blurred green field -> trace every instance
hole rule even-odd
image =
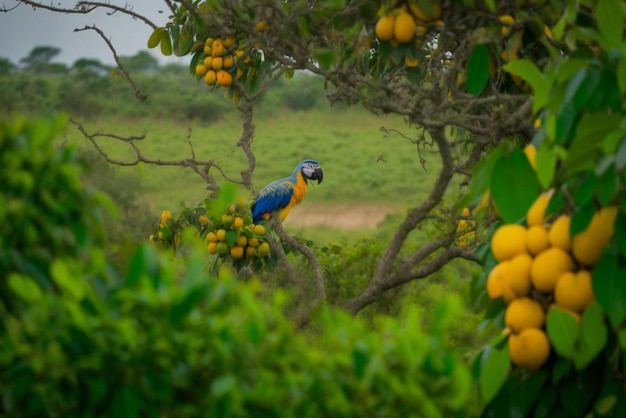
[[[401,210],[420,201],[429,191],[438,172],[438,158],[431,150],[421,152],[427,160],[426,171],[420,165],[415,144],[395,133],[386,133],[380,128],[397,129],[407,135],[417,136],[417,129],[407,130],[407,125],[399,117],[389,118],[373,115],[359,108],[334,108],[303,111],[273,110],[262,107],[255,115],[254,123],[256,130],[252,149],[257,159],[257,164],[253,179],[257,191],[269,182],[289,175],[297,163],[308,158],[319,160],[324,170],[323,184],[312,183],[307,196],[301,205],[341,204],[345,209],[360,205],[381,204],[393,210]],[[241,115],[234,109],[212,123],[200,121],[183,122],[172,120],[139,118],[134,120],[110,117],[82,122],[88,132],[107,132],[122,136],[146,135],[138,144],[145,157],[164,160],[180,160],[191,156],[190,140],[198,160],[216,160],[235,178],[247,163],[241,149],[236,146],[242,130]],[[200,204],[207,195],[205,182],[189,168],[147,165],[134,167],[117,167],[115,171],[120,177],[137,179],[142,187],[136,198],[144,202],[143,206],[152,216],[164,209],[175,211]],[[101,138],[98,143],[111,158],[128,161],[134,159],[134,152],[128,144],[108,138]],[[91,146],[78,131],[71,128],[68,132],[69,139],[84,148]],[[249,192],[241,188],[239,197],[250,198]]]

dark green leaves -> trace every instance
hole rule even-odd
[[[480,388],[482,397],[485,403],[489,403],[498,393],[508,374],[510,366],[510,357],[507,345],[503,343],[498,346],[491,346],[485,354],[487,357],[482,367],[480,375]]]
[[[571,315],[559,309],[551,309],[548,313],[546,320],[547,333],[551,344],[558,354],[565,357],[570,357],[573,355],[575,348],[575,344],[578,338],[579,332],[579,324]]]
[[[476,45],[470,54],[467,66],[467,75],[466,88],[468,93],[475,95],[479,95],[483,90],[489,78],[489,58],[490,53],[488,45]]]
[[[598,302],[614,326],[619,326],[626,318],[626,277],[626,269],[623,257],[618,256],[614,242],[605,250],[594,268],[592,281],[594,293]]]
[[[601,24],[597,25],[601,35],[599,39],[600,44],[605,50],[609,51],[614,48],[620,48],[623,42],[624,24],[624,17],[623,6],[619,0],[599,0],[596,10],[596,18]]]
[[[496,161],[493,170],[491,174],[490,185],[491,192],[497,208],[503,220],[507,223],[515,223],[524,216],[540,192],[540,188],[534,171],[523,151],[515,148],[509,155]]]

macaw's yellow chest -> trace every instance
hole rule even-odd
[[[293,187],[293,194],[287,206],[279,210],[279,217],[281,221],[285,220],[293,207],[302,200],[307,191],[307,185],[302,177],[301,173],[298,173],[297,180],[295,184],[292,183]]]

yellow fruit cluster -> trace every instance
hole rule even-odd
[[[413,3],[408,3],[399,8],[395,9],[389,14],[381,16],[376,24],[375,31],[376,35],[380,41],[389,42],[394,46],[410,43],[417,37],[421,38],[427,33],[429,26],[434,24],[443,25],[443,22],[439,20],[441,13],[441,7],[437,4],[433,4],[431,14],[428,13],[418,5]]]
[[[270,248],[269,244],[265,239],[266,230],[264,226],[259,224],[255,225],[252,221],[249,211],[244,204],[242,199],[236,204],[232,204],[228,206],[226,212],[221,217],[221,219],[211,225],[212,227],[207,233],[205,238],[207,245],[207,249],[210,254],[216,254],[220,257],[228,258],[236,260],[251,260],[256,257],[261,258],[269,256],[270,252]]]
[[[461,234],[458,239],[458,245],[463,248],[466,248],[468,244],[474,240],[476,236],[475,229],[476,221],[472,219],[460,219],[457,224],[457,232]],[[464,208],[462,212],[464,217],[469,218],[471,215],[469,208]]]
[[[551,197],[551,192],[540,195],[529,209],[526,216],[526,225],[514,224],[504,224],[495,231],[491,240],[491,251],[498,263],[490,272],[487,279],[487,294],[493,299],[502,297],[508,305],[505,312],[505,324],[509,333],[508,346],[511,360],[516,366],[529,370],[536,370],[544,364],[550,353],[550,343],[543,327],[548,309],[560,309],[570,314],[579,322],[582,313],[595,299],[592,287],[592,268],[615,232],[613,227],[618,207],[606,207],[599,210],[594,216],[586,230],[574,236],[570,236],[570,217],[562,214],[551,222],[547,222],[545,213]]]
[[[185,219],[174,219],[170,211],[168,210],[163,210],[160,216],[160,221],[157,233],[149,236],[149,242],[158,247],[176,247],[180,242],[180,238],[181,230],[185,228],[186,224]]]
[[[238,62],[247,64],[251,61],[249,56],[244,57],[245,53],[242,48],[237,47],[235,38],[227,37],[223,39],[208,37],[204,43],[202,61],[196,65],[195,72],[198,77],[203,77],[206,84],[209,86],[219,85],[223,87],[228,88],[233,84],[233,70]],[[235,73],[237,78],[241,78],[245,73],[244,69],[237,67]]]

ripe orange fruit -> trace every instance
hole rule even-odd
[[[376,24],[375,31],[376,35],[380,41],[391,41],[394,36],[394,31],[395,17],[391,15],[387,15],[380,18]]]
[[[253,230],[254,234],[260,235],[264,235],[266,231],[264,226],[259,224],[260,225],[255,225]]]
[[[575,265],[569,253],[558,247],[550,247],[537,255],[534,259],[531,266],[531,280],[534,287],[542,292],[551,292],[553,291],[560,276],[565,272],[574,270]]]
[[[195,70],[196,75],[201,76],[201,77],[205,75],[207,71],[207,68],[202,64],[197,64]]]
[[[526,239],[526,246],[529,253],[533,255],[536,255],[550,246],[548,232],[544,226],[540,225],[535,225],[528,228]]]
[[[222,69],[223,67],[223,58],[221,57],[213,57],[211,63],[211,68],[216,72]]]
[[[507,307],[505,313],[505,325],[511,329],[513,333],[519,333],[528,328],[540,328],[544,325],[545,319],[545,313],[541,304],[534,300],[526,297],[513,300]]]
[[[542,225],[545,221],[545,212],[550,200],[552,193],[543,193],[538,197],[528,210],[526,216],[527,226]]]
[[[555,287],[554,293],[556,305],[565,309],[580,313],[588,306],[592,303],[595,298],[592,286],[592,282],[591,273],[587,270],[580,270],[575,273],[571,272],[563,273],[559,278]]]
[[[491,250],[495,258],[499,261],[509,259],[518,254],[526,253],[526,238],[527,230],[524,226],[517,224],[504,224],[497,229],[493,235],[491,241]]]
[[[243,218],[239,216],[238,216],[234,218],[233,225],[235,228],[239,228],[243,227],[244,223]]]
[[[549,341],[544,331],[536,328],[528,328],[518,334],[510,334],[508,341],[508,345],[511,361],[517,366],[530,371],[538,370],[548,359],[550,352],[550,346]]]
[[[216,72],[213,70],[208,70],[205,76],[205,83],[210,86],[211,86],[215,85],[217,78]]]
[[[404,59],[406,67],[417,67],[419,63],[419,60],[417,59],[410,59],[407,57],[404,58]]]
[[[206,238],[209,242],[213,242],[215,243],[219,241],[218,237],[216,233],[212,231],[210,231],[209,233],[208,231]],[[224,233],[225,235],[225,230]]]
[[[508,259],[495,265],[490,272],[488,276],[486,286],[488,295],[491,299],[495,299],[499,297],[503,296],[503,287],[504,276],[510,263]]]
[[[259,240],[257,238],[253,237],[249,239],[248,244],[251,247],[258,247],[260,244]]]
[[[205,215],[200,215],[198,219],[200,223],[207,223],[209,222],[209,218]]]
[[[203,64],[206,68],[208,70],[212,69],[212,62],[213,58],[212,56],[208,56],[204,58]]]
[[[230,253],[232,257],[236,259],[240,259],[243,258],[244,254],[244,247],[238,246],[232,246],[234,247],[230,248]]]
[[[234,59],[232,55],[228,55],[230,56],[223,57],[223,68],[228,69],[233,67],[234,65]]]
[[[218,241],[223,242],[227,241],[226,240],[226,230],[224,229],[220,229],[216,231],[216,234]]]
[[[530,255],[524,253],[514,256],[510,261],[507,269],[502,281],[502,291],[505,301],[510,302],[517,298],[519,298],[527,295],[531,287],[530,274],[530,270],[533,259]]]
[[[230,87],[232,84],[233,79],[232,78],[231,74],[226,71],[222,69],[217,72],[217,83],[222,86],[225,87]]]
[[[211,254],[215,254],[217,253],[217,249],[218,245],[216,242],[210,242],[207,247],[209,253]]]
[[[571,238],[569,233],[571,220],[570,216],[565,215],[561,215],[553,222],[549,229],[548,238],[550,245],[559,247],[566,251],[570,251],[571,247]]]
[[[224,39],[223,44],[226,49],[227,49],[231,47],[235,44],[236,39],[232,37],[228,37]]]
[[[225,48],[223,42],[219,39],[217,39],[213,41],[212,46],[212,56],[215,57],[219,57],[223,56]]]
[[[577,261],[586,266],[593,266],[597,262],[606,246],[614,234],[614,224],[618,209],[617,205],[602,208],[594,214],[590,223],[586,229],[572,238],[572,252]]]
[[[207,45],[205,44],[204,48],[203,46],[203,51],[205,55],[210,56],[212,54],[212,50],[211,45]]]
[[[249,247],[246,247],[246,256],[250,258],[254,257],[256,252],[255,248],[251,246],[247,246]]]
[[[416,33],[417,27],[416,23],[414,19],[410,14],[405,12],[401,12],[396,16],[394,26],[394,37],[398,42],[403,43],[408,43],[414,38]]]
[[[245,247],[247,245],[248,241],[247,237],[243,234],[238,237],[238,239],[236,245],[241,247]]]

